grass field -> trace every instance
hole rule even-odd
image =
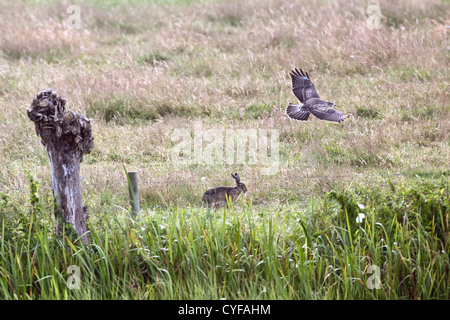
[[[449,181],[450,144],[449,43],[450,8],[448,1],[378,1],[382,16],[380,30],[367,27],[367,1],[283,1],[279,0],[221,1],[111,1],[89,0],[69,2],[26,0],[0,2],[0,240],[0,299],[450,299],[450,272]],[[94,148],[81,164],[84,203],[89,207],[91,246],[86,247],[72,234],[55,238],[50,168],[47,155],[26,112],[36,94],[50,87],[67,100],[67,107],[93,119]],[[173,138],[175,130],[194,130],[199,123],[203,130],[272,130],[278,133],[279,160],[276,173],[264,176],[261,164],[225,163],[220,159],[181,163],[172,157],[177,142]],[[312,118],[303,124],[289,119],[284,111],[289,102],[297,102],[292,92],[289,71],[296,66],[308,71],[321,97],[337,104],[336,109],[352,116],[341,125]],[[214,211],[201,208],[201,196],[206,189],[234,183],[229,174],[237,171],[249,190],[231,209]],[[127,183],[124,168],[139,172],[141,209],[136,220],[129,213]],[[68,7],[74,3],[80,10],[81,29],[67,29]],[[79,290],[68,288],[69,266],[80,267],[81,281]]]

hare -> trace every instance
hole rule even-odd
[[[220,206],[228,206],[227,202],[227,198],[231,198],[233,204],[237,200],[242,191],[245,193],[247,192],[247,188],[244,184],[240,182],[240,177],[236,172],[233,176],[233,174],[230,175],[236,180],[236,187],[219,187],[210,189],[206,191],[202,197],[202,202],[210,207],[216,208]]]

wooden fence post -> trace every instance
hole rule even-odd
[[[139,200],[138,179],[137,172],[133,171],[134,172],[127,172],[128,177],[129,193],[130,204],[132,209],[132,214],[135,216],[139,212],[140,208]]]
[[[74,229],[86,245],[89,241],[86,228],[88,216],[87,208],[83,205],[81,188],[80,165],[84,154],[89,154],[93,146],[93,140],[90,121],[81,115],[65,109],[65,100],[59,96],[52,90],[44,90],[36,96],[27,112],[29,118],[34,122],[37,135],[41,137],[41,141],[45,147],[49,156],[52,178],[52,188],[55,201],[56,232],[61,235],[64,223],[72,224]]]

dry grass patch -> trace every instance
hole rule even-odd
[[[202,121],[205,129],[278,129],[280,134],[280,173],[266,181],[252,184],[252,195],[261,204],[291,199],[346,184],[348,180],[336,183],[321,179],[311,183],[302,183],[301,173],[324,175],[385,170],[405,171],[416,168],[446,169],[449,150],[448,105],[448,35],[449,13],[441,1],[431,1],[425,6],[419,1],[379,2],[383,17],[380,31],[366,28],[366,1],[306,2],[265,0],[244,2],[197,2],[186,5],[157,5],[137,1],[130,5],[107,6],[90,0],[82,3],[82,30],[67,30],[63,26],[66,4],[45,3],[39,4],[7,3],[11,15],[1,14],[0,27],[5,31],[0,38],[0,130],[0,157],[6,165],[1,172],[1,181],[19,181],[26,186],[27,177],[22,172],[28,168],[42,184],[49,187],[49,173],[46,167],[46,155],[24,113],[34,95],[44,88],[53,88],[67,99],[67,106],[94,119],[95,148],[82,164],[88,184],[89,194],[101,191],[106,181],[119,185],[123,183],[123,165],[137,167],[147,180],[189,176],[187,185],[172,184],[173,192],[165,189],[169,199],[183,205],[200,196],[204,188],[200,178],[214,179],[239,170],[241,177],[260,177],[259,166],[224,165],[220,163],[180,166],[168,160],[174,144],[170,137],[176,128],[191,127],[195,121]],[[339,110],[353,116],[341,126],[312,119],[306,123],[293,122],[283,114],[287,103],[297,101],[292,93],[288,70],[300,66],[309,72],[321,96],[336,103]],[[159,203],[155,189],[144,190],[151,203]],[[92,195],[93,204],[100,201]]]

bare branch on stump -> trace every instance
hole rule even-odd
[[[52,90],[44,90],[36,96],[27,112],[29,118],[34,122],[37,135],[41,137],[41,141],[47,150],[51,167],[53,195],[55,199],[56,233],[61,234],[64,223],[72,224],[76,232],[81,236],[84,243],[88,244],[88,237],[86,233],[86,225],[88,217],[87,209],[82,202],[80,167],[84,154],[89,154],[93,146],[93,141],[90,120],[81,115],[65,109],[65,99],[60,97]]]

